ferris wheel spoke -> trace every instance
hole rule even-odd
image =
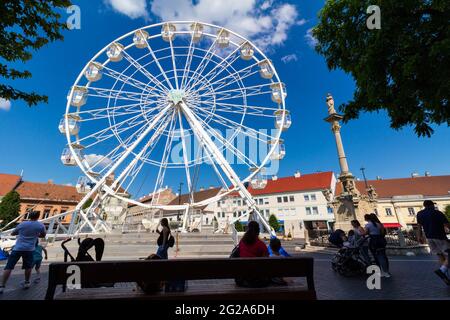
[[[185,87],[185,83],[187,80],[187,78],[189,75],[190,70],[193,57],[194,45],[194,34],[192,33],[189,47],[187,56],[186,57],[186,61],[185,66],[184,68],[181,82],[180,87],[183,88]]]
[[[235,49],[224,58],[221,58],[221,61],[214,66],[210,71],[203,76],[203,78],[212,79],[213,79],[219,74],[225,70],[226,70],[226,67],[232,65],[239,57],[239,55],[236,55],[237,51],[241,48],[240,47],[236,47]],[[191,84],[190,88],[195,88],[195,86],[199,84],[200,80],[201,79],[197,79]],[[227,60],[231,58],[233,58],[232,60],[228,61]],[[223,67],[222,64],[226,64]]]
[[[189,168],[188,153],[186,144],[185,133],[183,126],[182,121],[181,111],[178,110],[178,115],[180,131],[181,138],[182,142],[183,154],[183,158],[185,166],[186,178],[189,192],[190,196],[192,191],[192,186],[190,172]]]
[[[135,132],[126,139],[120,144],[114,148],[111,152],[104,156],[100,159],[93,165],[91,166],[91,170],[92,170],[98,165],[104,161],[107,160],[109,163],[105,166],[101,167],[100,170],[96,171],[99,175],[101,175],[105,172],[112,166],[115,161],[121,158],[121,157],[126,151],[127,150],[124,146],[131,146],[132,142],[132,139],[144,131],[145,127],[142,127]]]
[[[143,93],[141,92],[126,91],[111,89],[100,88],[94,87],[90,87],[89,89],[88,96],[103,98],[109,99],[122,100],[137,101],[142,102],[142,97]],[[154,95],[150,97],[161,97],[158,95]]]
[[[163,181],[164,183],[164,178],[167,167],[168,161],[168,157],[169,157],[173,139],[174,135],[174,129],[176,120],[175,115],[175,111],[173,111],[171,115],[170,123],[169,132],[167,135],[166,141],[164,149],[162,156],[161,163],[156,180],[153,193],[155,195],[157,191],[161,188]],[[152,205],[157,203],[153,203],[154,199],[152,199]]]
[[[173,87],[172,84],[167,75],[165,71],[162,67],[159,60],[156,56],[154,51],[150,45],[147,39],[145,39],[146,44],[149,51],[153,59],[156,63],[161,73],[165,79],[171,90],[172,89],[173,91]]]
[[[196,108],[197,112],[209,114],[213,116],[209,119],[214,122],[222,125],[228,128],[233,129],[239,128],[240,132],[241,132],[250,138],[257,139],[262,142],[267,143],[267,140],[276,140],[276,138],[263,132],[248,127],[241,124],[230,119],[204,109],[197,109]],[[260,138],[260,136],[264,136],[265,140]]]
[[[93,138],[97,140],[95,144],[103,141],[110,138],[112,136],[115,134],[106,134],[111,131],[116,133],[115,129],[121,129],[123,130],[122,126],[127,125],[124,130],[128,130],[147,121],[145,118],[141,120],[136,122],[136,120],[141,118],[142,114],[143,113],[139,113],[139,114],[127,119],[123,120],[101,130],[93,133],[80,139],[77,139],[77,143],[80,144],[86,140]],[[89,145],[84,147],[87,148],[91,147],[94,145]]]
[[[178,79],[176,63],[175,58],[173,43],[172,38],[170,38],[170,45],[171,57],[173,69],[174,76],[174,80],[176,87],[177,91],[179,88]]]
[[[98,119],[101,119],[105,117],[104,113],[115,112],[115,111],[123,109],[124,112],[133,112],[134,108],[138,107],[140,111],[142,107],[148,106],[156,102],[153,101],[145,104],[139,103],[134,103],[110,107],[104,106],[106,107],[97,108],[88,110],[84,110],[68,113],[68,117],[73,116],[74,118],[81,117],[78,121],[80,122]],[[93,118],[85,118],[86,114]]]
[[[209,81],[208,85],[213,87],[215,88],[215,90],[226,86],[239,81],[246,78],[259,72],[259,70],[254,70],[258,65],[258,63],[255,63],[239,70],[237,70],[215,81],[211,81],[215,79],[213,78],[209,79]],[[204,84],[203,86],[198,89],[198,90],[206,88]],[[215,84],[219,86],[218,87],[214,87]],[[228,79],[232,79],[229,82]]]
[[[208,128],[208,132],[218,140],[221,142],[224,147],[228,147],[240,160],[250,168],[251,167],[257,167],[257,164],[249,158],[237,148],[232,144],[234,143],[227,140],[227,139],[218,134],[216,130],[210,125],[198,117],[196,118],[203,124],[205,128]]]
[[[152,136],[128,166],[122,172],[116,180],[112,183],[111,188],[117,191],[122,187],[128,175],[131,177],[129,182],[124,191],[127,192],[139,173],[142,169],[145,163],[144,159],[149,156],[151,152],[154,148],[159,140],[163,131],[164,131],[168,124],[165,120],[167,119],[167,116],[161,120],[159,125]],[[136,167],[140,160],[140,165]],[[148,151],[149,147],[151,149]]]
[[[214,54],[214,52],[216,48],[217,41],[217,37],[216,37],[206,53],[202,58],[200,62],[197,66],[194,72],[194,77],[191,78],[186,84],[185,88],[190,88],[190,84],[194,81],[196,81],[198,77],[202,74]]]
[[[256,116],[272,118],[277,117],[272,113],[279,109],[275,108],[254,108],[254,106],[250,106],[234,104],[228,104],[208,102],[203,101],[203,103],[207,105],[214,106],[215,112],[219,112],[236,114],[243,115]],[[268,114],[263,112],[268,110],[273,111]]]
[[[103,66],[104,74],[108,76],[113,79],[117,80],[123,83],[131,86],[144,92],[145,91],[150,91],[148,92],[156,91],[160,93],[160,94],[164,94],[163,88],[160,83],[155,83],[152,81],[156,86],[154,87],[150,87],[146,84],[129,76],[123,74],[106,66]]]
[[[85,201],[90,198],[94,194],[95,194],[100,187],[105,187],[106,190],[110,187],[104,185],[106,180],[122,163],[133,151],[141,142],[155,126],[158,122],[164,115],[170,107],[169,105],[163,109],[158,115],[146,128],[137,138],[132,145],[127,148],[125,153],[116,161],[96,184],[91,189],[84,197],[80,203],[76,206],[75,210],[80,210]]]
[[[138,71],[146,77],[151,81],[159,88],[161,92],[165,92],[167,91],[167,87],[165,86],[154,76],[143,66],[136,60],[126,52],[124,52],[124,57],[129,63],[135,67],[137,71]]]
[[[198,139],[210,152],[218,162],[220,166],[225,174],[242,197],[246,199],[249,205],[250,206],[256,208],[256,204],[254,200],[249,192],[245,187],[236,173],[231,166],[226,160],[223,155],[214,143],[206,132],[202,125],[196,118],[191,109],[182,102],[180,104],[181,108],[192,128]],[[270,230],[270,227],[263,217],[262,221],[267,229]]]

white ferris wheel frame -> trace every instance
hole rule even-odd
[[[68,96],[64,125],[66,138],[68,142],[68,147],[78,166],[83,172],[95,185],[83,198],[75,210],[81,209],[82,205],[97,192],[100,188],[110,195],[125,202],[149,209],[174,210],[186,210],[197,207],[204,206],[217,201],[233,192],[238,192],[242,197],[247,199],[249,207],[256,208],[256,204],[243,184],[248,182],[263,169],[275,151],[283,130],[279,128],[273,137],[275,141],[265,157],[247,177],[241,180],[219,150],[191,110],[184,102],[180,102],[179,114],[183,113],[198,139],[207,150],[216,157],[222,170],[232,183],[233,187],[210,198],[196,203],[189,203],[174,205],[147,204],[122,196],[113,190],[116,183],[129,171],[133,164],[140,160],[145,149],[144,147],[139,154],[132,153],[139,144],[156,126],[170,106],[160,106],[160,111],[130,147],[125,145],[126,150],[121,156],[100,179],[91,174],[76,153],[69,127],[69,119],[67,115],[74,112],[70,112],[74,90],[72,89]],[[136,29],[112,41],[97,53],[85,66],[75,80],[73,88],[79,83],[89,66],[113,44],[131,36],[140,30],[145,30],[169,24],[178,25],[188,25],[196,23],[218,30],[224,30],[243,41],[239,44],[230,39],[229,43],[236,46],[232,53],[236,53],[244,43],[249,43],[255,51],[264,58],[259,59],[253,54],[254,66],[265,60],[269,63],[276,81],[270,80],[271,84],[281,82],[275,67],[262,51],[250,40],[226,28],[212,24],[195,21],[166,21]],[[131,162],[110,187],[105,183],[107,177],[116,170],[131,153],[135,154],[135,158]],[[171,82],[167,77],[152,49],[147,42],[153,60],[149,63],[157,63],[167,83],[173,89]],[[192,46],[193,31],[187,30],[176,30],[173,34],[188,34],[192,36],[190,46]],[[192,78],[187,80],[188,85],[193,79],[194,83],[201,81],[200,74],[195,73]],[[285,111],[285,98],[283,94],[278,108]],[[203,32],[204,36],[210,37],[217,40],[219,35]],[[172,58],[174,64],[173,40],[169,40]],[[148,36],[147,40],[162,37],[161,33]],[[213,67],[219,66],[229,58],[231,53]],[[132,47],[133,43],[123,47],[123,52]],[[101,66],[106,67],[111,60],[107,59]],[[282,124],[285,120],[286,113],[282,112]],[[84,87],[89,88],[92,82],[90,80]],[[178,69],[174,66],[174,74],[176,78]],[[174,82],[178,89],[178,81]],[[214,45],[210,45],[209,52]],[[76,135],[76,141],[80,138]],[[186,178],[189,179],[189,173]]]

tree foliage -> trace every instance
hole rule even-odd
[[[445,211],[444,213],[449,221],[450,221],[450,204],[445,207]]]
[[[18,79],[26,79],[32,76],[30,72],[26,70],[18,70],[9,66],[8,63],[20,62],[24,63],[31,59],[33,51],[37,50],[50,42],[63,39],[61,32],[67,28],[66,23],[60,21],[61,15],[55,11],[59,9],[66,8],[71,5],[70,0],[50,0],[46,1],[36,0],[1,0],[0,5],[0,56],[7,64],[0,62],[0,78],[13,80]],[[40,102],[48,103],[48,97],[34,92],[25,92],[15,88],[12,85],[0,84],[0,98],[8,100],[23,100],[30,106],[36,105]]]
[[[235,221],[234,225],[237,232],[243,232],[244,230],[244,228],[242,224],[238,219],[237,221]]]
[[[280,229],[280,225],[277,218],[273,213],[272,215],[270,215],[268,223],[269,223],[269,224],[275,231],[276,232]]]
[[[316,51],[325,57],[329,70],[339,68],[352,75],[356,84],[356,89],[352,100],[339,106],[345,121],[357,118],[361,112],[386,110],[390,118],[392,128],[398,129],[411,124],[418,136],[429,136],[433,133],[432,124],[450,124],[450,108],[449,104],[450,88],[450,1],[446,0],[328,0],[319,14],[319,23],[313,30],[313,35],[317,40]],[[366,22],[371,15],[366,12],[369,5],[379,5],[381,12],[381,29],[368,29]]]
[[[85,210],[89,208],[93,202],[93,200],[94,199],[90,198],[83,204],[82,209],[83,210]]]
[[[0,220],[2,220],[2,226],[4,226],[19,216],[20,206],[20,197],[19,193],[13,190],[8,193],[1,199],[0,206]]]

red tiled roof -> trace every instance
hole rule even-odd
[[[329,171],[329,172],[314,173],[310,174],[305,174],[298,177],[293,176],[276,178],[276,180],[268,179],[266,187],[263,189],[253,189],[249,184],[248,191],[253,195],[259,195],[281,193],[301,191],[312,190],[317,190],[326,189],[331,187],[333,172]]]
[[[390,198],[394,196],[419,195],[428,196],[440,196],[449,195],[450,187],[450,175],[444,176],[427,176],[411,178],[403,178],[379,180],[371,180],[367,181],[368,185],[372,185],[377,193],[379,198]],[[356,184],[357,188],[361,193],[365,194],[366,190],[364,181],[357,181]],[[340,193],[342,189],[341,183],[337,183],[336,190],[336,194]]]
[[[4,196],[5,195],[9,192],[14,189],[21,180],[21,178],[19,175],[5,174],[0,174],[0,196]]]
[[[193,193],[193,197],[195,202],[199,202],[215,196],[218,194],[221,189],[221,188],[217,187],[215,188],[211,188],[200,191],[195,192]],[[180,196],[178,196],[172,200],[169,204],[170,205],[176,205],[180,204],[189,203],[190,202],[189,198],[189,194],[183,194]]]
[[[79,202],[83,196],[78,193],[75,187],[71,186],[60,185],[48,183],[42,183],[28,182],[27,181],[20,183],[16,190],[20,195],[21,199],[43,199],[57,201]]]

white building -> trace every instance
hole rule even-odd
[[[284,225],[286,234],[290,232],[298,236],[303,237],[304,233],[304,229],[330,229],[334,219],[333,211],[327,206],[327,201],[322,193],[323,190],[331,188],[334,194],[336,179],[333,172],[325,172],[301,175],[298,171],[294,176],[284,177],[280,178],[274,177],[268,181],[267,186],[263,189],[253,189],[249,186],[249,191],[257,203],[258,207],[267,219],[274,214],[280,222]],[[224,227],[228,224],[236,220],[246,213],[247,207],[245,201],[236,194],[233,194],[209,206],[209,211],[214,212],[220,226]]]

